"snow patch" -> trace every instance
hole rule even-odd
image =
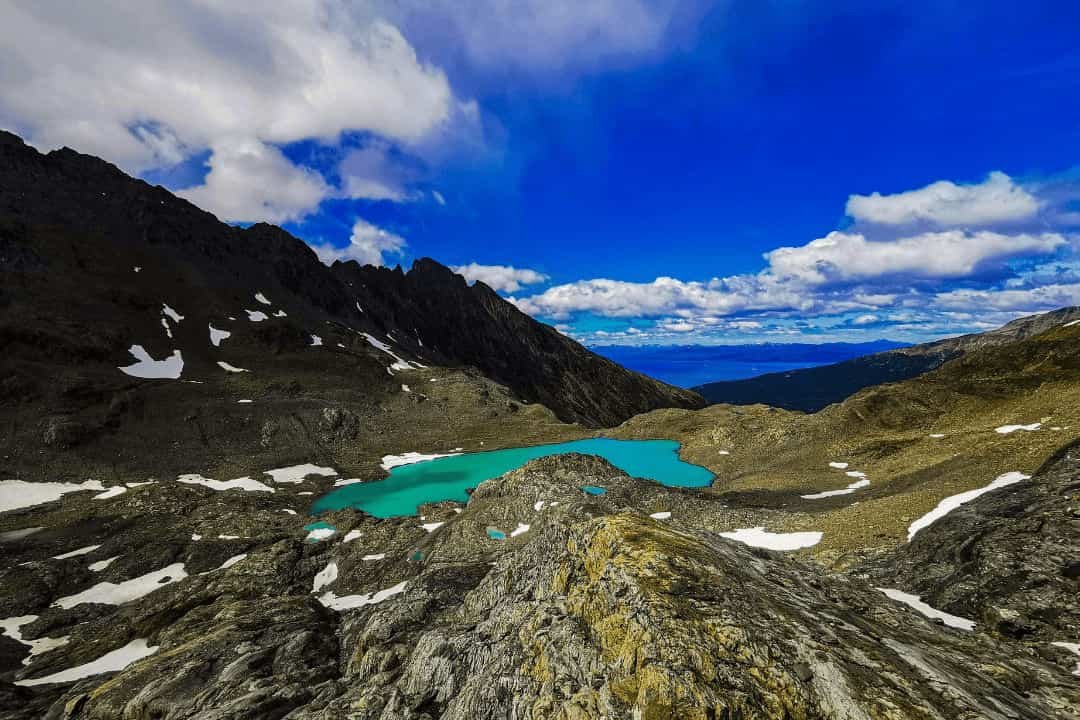
[[[38,615],[27,615],[0,619],[0,634],[5,635],[18,642],[29,647],[29,656],[21,660],[24,666],[29,665],[34,656],[64,645],[69,641],[69,636],[63,636],[55,638],[48,637],[30,640],[22,638],[21,627],[37,620]]]
[[[261,322],[267,320],[268,316],[264,312],[260,311],[245,310],[246,314],[247,313],[249,321],[254,322]]]
[[[823,533],[815,531],[784,533],[773,533],[766,531],[762,525],[758,527],[738,529],[734,531],[718,533],[722,536],[751,546],[780,551],[791,551],[814,546],[821,540]]]
[[[318,542],[331,537],[336,533],[336,529],[325,527],[319,527],[309,531],[305,538],[306,542]]]
[[[28,482],[20,480],[1,480],[0,485],[0,512],[29,507],[57,500],[66,493],[82,491],[96,491],[101,492],[107,490],[99,480],[87,480],[82,483],[42,482]]]
[[[545,504],[546,500],[539,500],[533,504],[533,510],[538,512],[542,510]]]
[[[995,428],[995,432],[999,434],[1009,434],[1018,431],[1037,431],[1041,426],[1041,422],[1037,422],[1026,425],[1005,425]]]
[[[938,439],[946,437],[944,433],[933,433],[928,436],[931,438]]]
[[[235,373],[239,373],[250,372],[249,370],[237,367],[223,361],[218,361],[217,365],[228,372]]]
[[[361,531],[357,529],[353,529],[346,533],[342,540],[343,543],[347,543],[357,539],[361,537]]]
[[[287,317],[287,313],[283,310],[279,310],[274,313],[274,317],[282,318]]]
[[[385,559],[386,555],[385,553],[378,553],[376,554],[371,554],[365,555],[360,559],[363,561],[377,561]]]
[[[407,452],[400,455],[386,455],[382,457],[381,466],[384,470],[388,471],[395,467],[412,464],[444,457],[448,457],[461,454],[460,452],[426,454],[415,452]]]
[[[160,587],[187,578],[184,563],[175,563],[161,569],[120,583],[101,582],[82,592],[57,599],[52,605],[67,609],[83,604],[91,603],[119,605],[142,598]]]
[[[318,598],[319,602],[329,608],[340,612],[372,604],[376,604],[404,591],[407,585],[407,581],[403,581],[387,589],[378,591],[372,594],[362,594],[343,596],[338,596],[330,590]]]
[[[92,545],[84,547],[59,555],[53,557],[53,559],[66,559],[83,555],[88,554],[98,549],[102,545]]]
[[[857,490],[866,487],[870,485],[870,481],[865,478],[865,474],[860,472],[847,472],[846,476],[863,478],[848,485],[842,489],[827,491],[800,496],[802,499],[813,500],[845,495],[854,493]]]
[[[129,349],[130,353],[138,362],[128,366],[118,366],[119,370],[130,376],[147,379],[180,379],[184,364],[180,350],[174,350],[172,355],[162,360],[154,360],[141,345],[132,345]]]
[[[322,588],[335,582],[338,577],[338,567],[335,561],[330,561],[325,568],[314,576],[312,591],[314,593],[322,589]]]
[[[211,324],[208,324],[210,342],[215,347],[219,347],[222,341],[229,338],[232,334],[230,331],[217,329]]]
[[[444,525],[445,521],[441,522],[424,523],[420,526],[429,533],[434,531]]]
[[[127,645],[107,653],[88,663],[49,675],[38,678],[18,680],[13,684],[24,686],[32,686],[57,683],[68,683],[103,673],[120,671],[137,661],[156,653],[160,646],[148,646],[147,640],[139,638],[131,641]]]
[[[113,556],[109,558],[89,564],[87,568],[94,572],[102,572],[121,556]]]
[[[391,356],[394,360],[390,367],[392,370],[411,370],[415,368],[395,353],[390,346],[367,333],[361,333],[367,340],[370,345]],[[416,362],[416,367],[424,367]]]
[[[273,488],[249,477],[243,477],[226,481],[222,481],[206,478],[199,474],[186,474],[178,477],[178,483],[201,485],[217,491],[225,491],[235,489],[254,492],[276,492]]]
[[[124,485],[119,485],[108,488],[104,493],[93,496],[92,500],[100,500],[109,499],[125,493],[127,489]]]
[[[924,616],[929,618],[942,620],[946,626],[970,631],[974,629],[975,621],[952,615],[936,609],[920,600],[920,596],[907,593],[894,589],[877,587],[877,589],[893,600],[900,602],[912,608]]]
[[[839,462],[833,461],[828,463],[829,467],[836,469],[844,470],[848,468],[849,464],[846,462]]]
[[[167,316],[175,322],[178,323],[184,319],[184,316],[181,315],[167,304],[163,304],[162,313]]]
[[[658,520],[666,520],[671,518],[672,514],[670,511],[663,511],[650,514],[650,518]]]
[[[311,341],[310,346],[323,346],[323,341],[321,337],[315,334],[311,334]]]
[[[260,303],[266,305],[271,305],[272,303],[263,293],[259,292],[254,295],[254,298]]]
[[[233,566],[242,561],[247,557],[246,553],[233,556],[224,561],[222,565],[216,569],[221,570],[226,569]]]
[[[519,522],[516,528],[510,532],[510,537],[515,537],[519,535],[529,531],[532,525]]]
[[[317,475],[326,477],[339,475],[335,469],[328,467],[322,467],[311,464],[302,464],[298,465],[264,471],[264,474],[270,475],[273,482],[280,484],[288,483],[295,484],[301,483],[309,475]]]
[[[1016,471],[1010,471],[999,476],[987,486],[944,498],[932,511],[911,523],[908,529],[908,542],[922,529],[930,525],[958,507],[986,493],[1030,478],[1030,476]]]

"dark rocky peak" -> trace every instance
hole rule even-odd
[[[417,260],[409,271],[338,262],[328,269],[309,246],[279,227],[260,222],[245,228],[229,225],[166,190],[128,176],[106,161],[68,149],[41,154],[10,133],[0,133],[0,287],[16,288],[25,314],[13,324],[33,321],[35,327],[68,325],[91,327],[109,336],[108,347],[120,347],[133,326],[162,327],[151,311],[167,298],[184,299],[187,313],[198,307],[200,325],[216,317],[240,317],[252,307],[257,292],[274,298],[275,323],[292,326],[284,335],[259,326],[250,328],[257,338],[302,338],[329,326],[347,333],[370,332],[427,364],[475,367],[525,401],[544,403],[562,419],[596,426],[617,424],[634,414],[659,407],[695,407],[703,404],[699,397],[632,372],[603,359],[521,312],[483,284],[469,286],[463,277],[428,257]],[[28,274],[47,265],[51,269],[28,284]],[[114,372],[122,356],[101,372]],[[135,276],[132,266],[146,267],[146,273]],[[207,347],[178,349],[206,354]]]

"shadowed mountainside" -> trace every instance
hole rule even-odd
[[[540,402],[562,420],[595,427],[613,425],[641,411],[664,406],[699,407],[704,402],[696,395],[624,369],[527,316],[480,282],[473,285],[431,259],[418,260],[408,272],[341,262],[326,268],[306,245],[279,228],[261,223],[244,229],[230,226],[165,190],[131,178],[104,161],[65,149],[42,155],[11,134],[0,132],[0,381],[0,402],[5,446],[19,448],[84,446],[159,422],[162,437],[192,424],[198,446],[243,434],[243,424],[199,417],[221,397],[257,402],[256,415],[277,404],[277,416],[303,436],[317,419],[296,414],[293,406],[311,395],[323,405],[330,395],[347,413],[371,414],[422,379],[426,387],[410,399],[419,402],[431,394],[426,383],[442,367],[479,375],[508,389],[479,388],[501,414]],[[139,345],[153,361],[174,356],[183,364],[181,382],[134,380],[117,369],[135,362],[128,349]],[[139,442],[126,442],[121,457],[140,453]],[[24,466],[9,452],[12,473]]]

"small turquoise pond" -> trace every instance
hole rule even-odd
[[[667,440],[620,440],[597,438],[570,442],[456,455],[393,468],[386,479],[341,487],[319,498],[312,507],[312,513],[355,507],[377,517],[416,515],[420,504],[450,500],[465,502],[469,498],[465,490],[520,467],[531,460],[545,456],[573,453],[591,454],[604,458],[633,477],[654,480],[668,486],[701,487],[710,485],[715,476],[706,468],[683,461],[678,456],[679,443]]]
[[[602,495],[607,493],[606,489],[602,487],[589,485],[581,486],[581,488],[584,492],[591,495]]]

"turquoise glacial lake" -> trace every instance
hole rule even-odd
[[[569,442],[455,455],[392,468],[387,479],[343,486],[319,498],[312,507],[312,513],[349,508],[359,509],[377,517],[390,517],[417,514],[419,504],[451,500],[465,502],[469,498],[465,490],[515,469],[536,458],[560,454],[579,453],[602,457],[631,476],[656,481],[667,486],[702,487],[710,485],[715,476],[708,469],[684,461],[678,457],[679,443],[667,440],[622,440],[595,438]],[[590,487],[586,491],[596,495],[604,489]]]

